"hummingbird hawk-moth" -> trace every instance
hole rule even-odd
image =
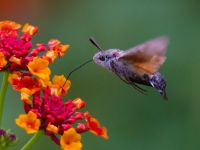
[[[126,83],[130,85],[140,92],[145,93],[146,91],[137,84],[140,84],[153,87],[160,93],[163,98],[167,100],[166,87],[166,82],[163,77],[158,71],[158,70],[165,60],[166,59],[165,54],[168,43],[168,38],[163,36],[143,43],[129,49],[125,51],[118,49],[113,49],[103,50],[95,40],[94,38],[90,38],[90,41],[100,50],[93,57],[94,62],[99,65],[115,74],[122,80]]]

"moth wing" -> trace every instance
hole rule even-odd
[[[141,44],[129,49],[122,54],[123,55],[119,57],[119,60],[121,60],[130,65],[132,69],[138,73],[139,74],[152,74],[156,72],[164,62],[165,60],[165,54],[168,43],[168,41],[167,37],[160,37],[155,39],[154,39]]]

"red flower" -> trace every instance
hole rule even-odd
[[[6,59],[6,60],[10,62],[6,67],[11,70],[13,70],[17,68],[24,69],[25,66],[23,65],[27,63],[26,57],[27,57],[32,46],[31,39],[32,38],[31,35],[26,32],[20,37],[19,38],[18,30],[21,26],[21,25],[11,21],[4,21],[0,22],[0,53],[1,51],[4,55]],[[37,47],[40,49],[45,50],[45,49],[41,47]],[[34,27],[32,28],[36,28],[38,27]]]
[[[31,50],[32,46],[32,36],[36,34],[39,30],[38,27],[31,25],[27,24],[26,23],[22,29],[23,34],[19,37],[19,30],[21,27],[21,25],[16,23],[12,21],[4,21],[0,22],[0,62],[1,60],[0,66],[0,70],[7,69],[11,71],[20,70],[28,70],[27,66],[29,62],[31,62],[36,56],[46,60],[51,63],[59,56],[63,56],[70,46],[61,44],[59,40],[53,39],[55,40],[50,40],[47,46],[44,44],[37,44],[35,48]],[[47,49],[49,50],[41,56],[38,56],[39,53],[46,50]]]
[[[35,92],[40,90],[40,84],[38,79],[37,78],[33,78],[31,74],[23,73],[19,72],[15,72],[12,74],[10,74],[8,80],[9,82],[16,91],[20,91],[24,88],[29,89],[33,95]]]
[[[92,117],[89,113],[90,112],[86,112],[85,115],[87,123],[86,125],[92,133],[96,135],[101,136],[105,139],[108,139],[107,130],[105,127],[101,127],[99,121],[95,118]]]
[[[47,134],[46,135],[50,136],[55,143],[60,144],[60,139],[58,135],[63,135],[65,131],[70,130],[68,129],[73,128],[77,131],[76,132],[80,134],[87,131],[90,131],[94,133],[99,136],[101,136],[107,139],[107,132],[106,128],[101,128],[99,122],[90,116],[88,112],[85,113],[77,111],[85,106],[85,102],[79,98],[78,98],[74,100],[68,100],[65,102],[63,101],[61,96],[53,95],[52,95],[51,91],[51,87],[47,87],[42,90],[35,92],[32,96],[32,103],[30,103],[24,102],[24,108],[26,113],[33,112],[36,114],[41,123],[40,126],[40,130],[45,130],[43,131]]]

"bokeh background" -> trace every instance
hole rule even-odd
[[[148,95],[146,96],[139,93],[131,87],[126,85],[114,75],[93,63],[89,64],[75,73],[71,76],[72,86],[67,98],[72,98],[80,97],[87,102],[87,109],[103,123],[108,128],[110,140],[106,141],[89,133],[82,135],[83,150],[108,150],[112,149],[119,150],[125,149],[132,150],[200,150],[200,67],[200,1],[198,0],[84,0],[0,0],[0,20],[11,19],[20,23],[30,22],[31,24],[39,26],[40,32],[34,38],[34,43],[45,42],[52,38],[58,38],[64,43],[68,43],[72,46],[65,57],[57,60],[55,64],[51,65],[52,74],[67,74],[74,68],[92,57],[97,50],[88,40],[89,36],[94,36],[104,49],[115,48],[126,49],[144,41],[153,38],[163,35],[168,35],[170,42],[167,53],[167,60],[160,70],[166,78],[168,84],[167,90],[169,101],[164,101],[160,95],[152,88],[145,87],[148,91]],[[16,126],[14,120],[20,113],[23,113],[22,104],[19,99],[19,94],[15,93],[10,86],[6,99],[3,124],[5,128],[11,128],[19,137],[19,143],[11,149],[18,150],[31,136],[27,135],[24,131]],[[45,149],[52,150],[60,149],[47,137],[43,137],[31,148],[39,150]]]

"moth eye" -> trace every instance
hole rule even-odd
[[[115,53],[114,52],[112,56],[115,57],[118,55]]]
[[[117,52],[115,52],[111,55],[114,57],[118,57],[119,55],[119,53]]]
[[[105,61],[105,57],[104,56],[100,56],[99,59],[99,60],[104,61]]]

